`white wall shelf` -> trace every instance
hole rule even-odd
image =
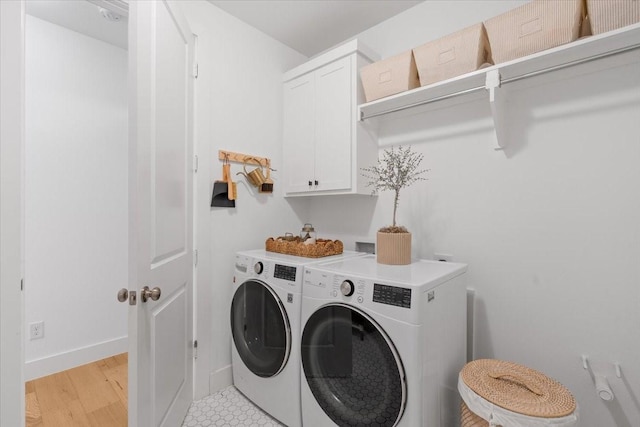
[[[500,150],[506,146],[502,117],[504,97],[500,89],[503,85],[527,78],[640,48],[640,23],[587,38],[511,61],[499,64],[440,82],[360,105],[359,116],[361,121],[388,115],[415,107],[464,96],[478,92],[486,92],[490,103],[496,136],[495,149]]]

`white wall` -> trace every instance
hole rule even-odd
[[[565,384],[579,401],[582,427],[640,426],[640,221],[640,167],[640,56],[635,52],[510,85],[507,118],[510,148],[505,152],[495,152],[488,102],[476,101],[398,120],[383,131],[382,148],[388,144],[410,144],[425,156],[424,166],[431,169],[426,182],[419,182],[400,194],[399,221],[413,232],[414,257],[431,258],[434,252],[453,254],[454,260],[469,263],[468,286],[476,289],[475,322],[475,356],[511,360],[538,369]],[[523,2],[492,1],[428,1],[357,36],[385,58],[506,10]],[[384,193],[378,198],[334,197],[314,198],[311,203],[311,222],[326,234],[340,234],[350,246],[357,240],[373,241],[376,229],[391,222],[392,194]],[[580,359],[584,353],[597,362],[620,362],[624,379],[609,379],[617,399],[608,405],[599,399]]]
[[[26,27],[26,106],[25,181],[25,298],[26,380],[126,351],[127,306],[117,302],[116,292],[127,285],[127,66],[125,50],[28,15]],[[29,323],[45,321],[44,339],[29,341]]]
[[[232,164],[232,174],[237,183],[238,197],[235,208],[210,207],[213,182],[221,177],[222,162],[218,160],[218,150],[227,150],[270,158],[274,169],[282,169],[282,73],[306,60],[303,56],[206,2],[181,2],[192,29],[198,36],[198,48],[199,76],[196,82],[196,151],[199,158],[196,203],[197,221],[196,244],[199,262],[196,278],[197,286],[196,305],[198,313],[197,336],[199,342],[196,366],[196,399],[210,392],[203,378],[211,373],[211,393],[230,384],[231,340],[229,330],[229,313],[232,294],[235,251],[262,248],[267,237],[298,230],[308,219],[308,202],[301,200],[288,201],[283,198],[279,171],[271,175],[275,182],[273,194],[259,194],[254,187],[250,187],[245,178],[234,174],[242,169],[240,164]]]

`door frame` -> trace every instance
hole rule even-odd
[[[0,103],[0,229],[2,238],[0,244],[0,425],[25,426],[24,366],[24,342],[23,338],[24,304],[22,288],[23,266],[23,216],[24,114],[24,42],[25,8],[24,1],[0,1],[0,84],[2,95]]]

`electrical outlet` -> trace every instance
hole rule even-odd
[[[34,322],[30,324],[30,340],[40,339],[44,337],[44,324],[43,320],[38,322]]]
[[[453,258],[453,255],[449,254],[439,253],[434,253],[434,260],[438,261],[447,262],[452,262]]]

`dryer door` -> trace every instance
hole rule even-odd
[[[266,284],[260,281],[248,280],[239,286],[234,295],[231,308],[231,328],[234,344],[245,365],[256,375],[263,377],[271,377],[277,375],[286,365],[291,350],[291,332],[289,320],[283,305],[277,294]]]
[[[317,402],[327,415],[339,426],[372,425],[392,427],[398,423],[404,411],[407,393],[405,375],[401,360],[392,342],[378,324],[364,312],[354,307],[343,304],[329,304],[318,309],[309,319],[304,328],[302,339],[302,361],[306,380]]]

